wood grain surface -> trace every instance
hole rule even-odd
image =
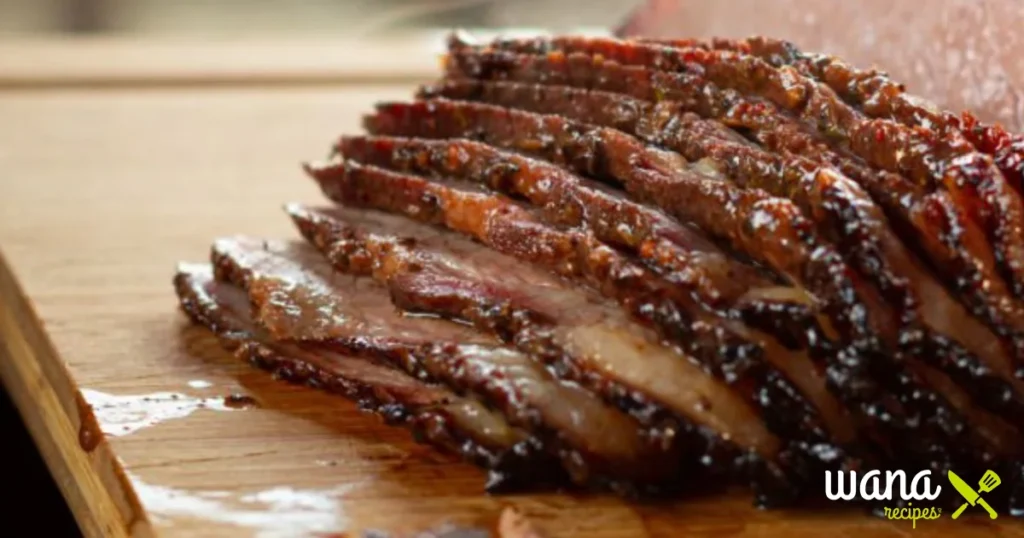
[[[957,521],[884,521],[852,510],[760,512],[744,493],[658,506],[631,504],[607,495],[576,496],[556,494],[489,496],[482,493],[483,473],[413,443],[404,430],[386,427],[341,398],[282,384],[226,355],[206,332],[189,326],[177,307],[170,281],[177,261],[205,261],[212,239],[235,232],[270,237],[296,237],[279,206],[288,201],[318,202],[322,197],[298,170],[301,160],[323,157],[333,136],[357,129],[359,116],[376,99],[408,97],[412,85],[318,88],[133,90],[0,92],[0,245],[6,257],[0,273],[0,373],[85,533],[91,536],[356,536],[366,528],[405,533],[444,524],[492,525],[503,506],[517,506],[551,537],[783,536],[787,538],[830,536],[1022,536],[1019,524],[1004,516],[995,522],[973,515]],[[250,395],[258,405],[239,409],[224,406],[225,396]]]
[[[267,41],[254,39],[206,40],[164,38],[76,37],[0,40],[0,89],[23,89],[197,86],[246,86],[294,84],[314,85],[394,82],[403,83],[432,77],[436,74],[448,31],[437,30],[405,33],[371,40],[348,38],[306,40],[298,38]]]

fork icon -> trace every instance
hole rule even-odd
[[[999,516],[988,504],[984,499],[980,498],[980,494],[953,472],[949,470],[948,478],[957,491],[965,498],[966,502],[961,505],[952,515],[952,519],[956,520],[968,505],[974,506],[980,504],[989,514],[991,519],[995,519]],[[996,488],[1001,483],[1001,479],[994,471],[988,470],[983,476],[979,482],[980,490],[983,494],[989,492]]]

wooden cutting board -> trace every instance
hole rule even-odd
[[[131,89],[54,89],[46,84],[0,88],[0,262],[0,373],[85,533],[90,536],[357,536],[366,528],[408,533],[447,524],[491,526],[504,506],[516,506],[552,537],[786,536],[967,536],[1022,535],[1020,524],[1004,516],[995,522],[975,514],[956,521],[885,521],[854,512],[767,512],[751,508],[748,496],[738,494],[658,506],[630,504],[608,495],[576,496],[555,494],[488,496],[482,491],[483,473],[412,442],[404,430],[387,427],[340,398],[280,383],[225,354],[205,331],[189,326],[178,309],[170,281],[177,261],[205,261],[212,239],[237,232],[264,237],[296,237],[280,206],[287,201],[321,202],[321,196],[299,170],[300,161],[323,157],[333,136],[358,129],[359,117],[376,100],[409,96],[412,82],[377,86],[340,80],[333,86],[277,85],[259,88],[192,87]],[[255,401],[255,406],[231,407],[233,394]]]

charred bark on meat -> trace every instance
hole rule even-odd
[[[715,124],[661,103],[642,102],[613,93],[572,88],[499,82],[453,81],[433,88],[432,93],[468,98],[515,109],[507,112],[480,105],[440,102],[435,108],[435,118],[446,110],[464,117],[522,115],[524,111],[552,114],[598,126],[614,128],[678,152],[691,161],[704,162],[708,168],[747,188],[760,188],[795,201],[819,226],[818,231],[845,253],[850,264],[874,283],[890,303],[900,309],[900,348],[947,372],[987,408],[1018,424],[1024,407],[1023,384],[1014,377],[1010,343],[1004,347],[994,344],[999,338],[969,314],[895,236],[886,219],[864,191],[836,171],[820,168],[809,161],[793,155],[771,154],[719,135]],[[527,124],[527,118],[515,124]]]
[[[792,440],[795,450],[831,465],[847,457],[846,451],[863,452],[855,444],[856,432],[838,404],[826,390],[823,376],[825,365],[812,363],[806,353],[789,350],[769,337],[733,319],[714,314],[691,299],[685,291],[645,271],[630,258],[598,241],[587,231],[552,227],[533,211],[503,197],[478,189],[475,184],[453,183],[442,174],[432,181],[350,161],[310,169],[329,197],[344,204],[379,209],[400,214],[465,233],[500,252],[549,269],[570,279],[583,280],[618,302],[640,320],[655,327],[665,337],[698,359],[708,372],[732,385],[751,405],[760,408],[762,418],[779,437]],[[451,153],[443,143],[422,142],[417,153],[415,140],[406,146],[397,140],[391,151],[410,157],[409,161],[393,164],[425,163],[446,160]],[[823,450],[824,445],[841,445],[843,450]],[[360,140],[352,140],[347,149],[360,146]]]
[[[563,38],[524,40],[498,40],[478,54],[469,46],[454,39],[449,42],[454,58],[498,58],[497,64],[468,62],[472,68],[490,78],[514,61],[509,52],[537,53],[539,49],[556,50],[547,54],[559,59],[566,54],[579,53],[593,57],[597,63],[615,63],[694,74],[712,83],[771,102],[826,134],[833,149],[851,149],[876,167],[895,172],[910,174],[927,189],[943,189],[951,194],[960,211],[982,228],[994,248],[996,265],[987,267],[1009,292],[1020,298],[1024,289],[1024,204],[989,156],[977,152],[957,131],[933,132],[927,129],[911,129],[897,122],[888,120],[864,121],[864,115],[844,102],[827,86],[808,78],[791,66],[776,68],[757,57],[720,49],[680,48],[649,43],[630,43],[609,39]]]
[[[552,116],[546,123],[522,114],[486,115],[444,114],[453,110],[436,102],[382,105],[377,116],[368,118],[366,124],[371,132],[437,138],[472,136],[500,147],[509,147],[544,157],[591,176],[625,183],[628,188],[649,188],[653,173],[670,179],[668,195],[662,191],[645,199],[677,212],[678,217],[696,220],[699,227],[731,240],[730,235],[718,232],[730,218],[735,220],[736,201],[695,204],[699,191],[677,189],[694,185],[693,179],[683,180],[681,170],[705,181],[706,170],[696,170],[679,156],[647,148],[631,137],[610,129],[587,128]],[[908,443],[920,442],[927,437],[926,447],[938,444],[959,452],[965,440],[951,441],[965,434],[973,436],[978,432],[964,427],[961,411],[973,417],[985,415],[956,395],[944,373],[940,376],[915,358],[895,361],[889,356],[897,350],[873,339],[880,328],[867,331],[874,347],[857,350],[873,358],[874,364],[865,363],[863,354],[853,361],[833,361],[835,379],[859,379],[858,386],[900,385],[909,384],[918,388],[909,392],[897,392],[913,399],[904,403],[925,413],[911,422],[916,429],[927,423],[933,432],[927,436],[908,436]],[[803,259],[816,264],[823,262],[843,265],[843,273],[831,272],[827,277],[843,286],[854,286],[847,296],[817,292],[819,297],[849,301],[859,305],[859,310],[838,308],[826,301],[826,312],[848,316],[852,310],[864,324],[893,323],[882,316],[890,314],[880,294],[848,269],[836,253],[836,258],[809,256]],[[805,232],[790,240],[784,257],[762,259],[777,268],[792,264],[793,247],[810,242],[818,248],[833,252],[832,247],[817,238],[811,225],[794,206],[782,226],[805,226]],[[747,250],[752,255],[763,255],[770,249],[780,247],[779,226],[769,232],[751,234],[753,238],[770,246]],[[884,397],[880,389],[872,401],[846,401],[851,405],[860,405],[871,418],[889,415],[877,413],[879,403],[893,404],[899,401]],[[858,341],[841,319],[831,318],[847,342]],[[713,178],[716,188],[735,188],[721,178]],[[741,190],[742,195],[764,196],[763,191]],[[976,437],[971,445],[989,446],[987,440]],[[806,273],[789,270],[787,277],[803,278]],[[1012,439],[1001,436],[999,446],[1014,445]],[[685,197],[672,200],[672,191],[685,193]],[[863,369],[861,374],[851,373],[851,365]],[[775,198],[772,206],[790,201]],[[708,206],[717,218],[707,219]],[[901,373],[891,370],[909,368]],[[879,376],[891,376],[884,382]],[[960,402],[959,411],[952,402]]]
[[[1021,194],[1024,181],[1024,136],[1008,131],[999,125],[982,122],[969,111],[955,114],[906,91],[905,86],[878,69],[860,69],[836,57],[824,54],[803,52],[793,44],[786,41],[758,36],[740,40],[718,39],[708,42],[697,40],[678,40],[654,41],[674,47],[701,47],[725,50],[754,55],[777,67],[791,66],[804,75],[825,84],[847,103],[856,107],[870,117],[891,119],[911,127],[924,127],[943,133],[963,135],[979,151],[990,156],[1015,190]]]
[[[607,485],[620,492],[654,491],[683,479],[677,474],[678,448],[660,440],[657,446],[644,437],[640,424],[577,386],[555,380],[540,364],[525,355],[500,345],[496,340],[464,326],[441,320],[407,316],[392,307],[386,288],[369,278],[339,278],[315,248],[300,242],[263,241],[240,237],[217,240],[212,255],[218,278],[247,290],[257,320],[275,339],[292,341],[382,361],[415,375],[469,393],[503,413],[510,423],[531,433],[531,445],[557,456],[574,482],[580,485]]]
[[[327,212],[290,205],[289,210],[304,236],[323,251],[339,271],[372,275],[389,286],[394,300],[402,307],[468,322],[547,362],[561,378],[575,380],[650,426],[650,438],[678,439],[687,452],[682,461],[693,476],[705,476],[709,473],[739,473],[752,481],[759,503],[782,503],[800,493],[788,456],[779,452],[778,440],[765,429],[759,418],[739,396],[664,346],[620,316],[619,310],[600,307],[603,302],[566,286],[555,276],[456,237],[378,213],[338,208]],[[517,276],[513,281],[480,280],[490,267],[500,267],[503,274]],[[657,382],[645,372],[653,368],[658,371]]]

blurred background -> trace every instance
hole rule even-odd
[[[312,38],[343,35],[354,36],[415,29],[446,28],[454,26],[483,28],[516,27],[537,27],[552,31],[566,31],[609,26],[621,20],[638,2],[626,0],[593,0],[567,3],[542,0],[180,0],[0,0],[0,37],[30,34],[110,34],[136,36],[182,37],[293,37]]]

